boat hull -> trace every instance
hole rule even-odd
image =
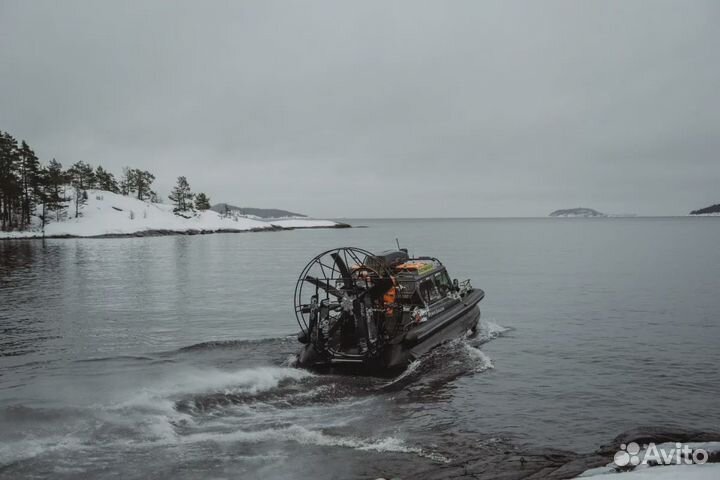
[[[443,343],[465,335],[469,330],[473,330],[477,327],[481,314],[478,304],[484,296],[484,291],[477,289],[468,294],[459,302],[432,318],[386,344],[382,352],[376,358],[360,360],[343,358],[330,358],[319,353],[312,344],[304,345],[297,357],[299,367],[321,370],[348,370],[379,375],[388,374],[404,369],[413,361]]]

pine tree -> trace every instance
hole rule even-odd
[[[31,222],[31,215],[34,213],[37,199],[35,194],[37,190],[37,185],[39,181],[40,162],[34,152],[25,141],[22,141],[19,151],[19,161],[18,166],[21,194],[21,209],[20,230],[25,229]]]
[[[95,180],[95,174],[93,169],[89,164],[79,161],[70,168],[67,173],[71,184],[75,190],[74,198],[75,208],[75,218],[79,217],[79,212],[80,206],[86,204],[87,197],[87,189],[91,187]]]
[[[135,170],[128,167],[123,167],[123,175],[119,184],[120,193],[126,196],[130,194],[132,186],[134,182],[134,176]]]
[[[96,187],[101,190],[108,191],[114,193],[118,193],[120,190],[117,182],[113,174],[105,170],[102,166],[98,166],[95,171],[95,175]]]
[[[119,187],[120,193],[124,195],[129,195],[133,192],[139,200],[149,200],[155,195],[151,187],[156,177],[151,173],[147,171],[125,167],[123,170],[123,176],[120,182]]]
[[[64,211],[67,207],[64,203],[68,201],[65,195],[64,186],[67,182],[68,178],[62,168],[62,164],[54,159],[50,161],[46,170],[45,185],[47,194],[46,205],[47,210],[51,212],[55,212],[56,220],[59,221],[64,215]]]
[[[176,213],[183,213],[193,209],[193,195],[186,177],[182,176],[177,178],[177,183],[168,197],[175,205],[173,211]]]
[[[83,169],[82,173],[83,177],[83,188],[84,190],[97,188],[97,179],[95,174],[95,170],[93,168],[90,164],[83,164]]]
[[[134,182],[135,190],[137,194],[137,198],[144,201],[150,199],[153,193],[150,187],[155,179],[154,175],[147,171],[142,171],[138,169],[135,169],[134,178]]]
[[[4,132],[0,132],[0,228],[3,230],[11,230],[18,225],[17,217],[21,211],[19,199],[22,190],[18,173],[19,156],[17,142],[9,133]]]
[[[210,207],[210,198],[206,194],[201,192],[196,195],[195,200],[195,209],[199,211],[208,210]]]
[[[82,161],[79,161],[71,166],[67,171],[71,184],[82,190],[86,190],[94,187],[95,183],[95,173],[92,166]]]
[[[38,217],[41,223],[41,229],[44,237],[45,226],[48,222],[48,202],[50,190],[48,181],[49,173],[47,167],[40,167],[38,171],[34,194],[36,201],[40,206],[40,210],[38,214]]]

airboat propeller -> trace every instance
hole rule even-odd
[[[359,355],[372,348],[374,344],[372,318],[372,305],[393,286],[390,271],[379,262],[373,262],[374,255],[366,250],[350,247],[346,247],[326,251],[312,259],[306,266],[297,281],[295,292],[295,310],[297,319],[302,331],[300,337],[301,341],[312,343],[320,350],[332,349],[327,340],[339,329],[351,330],[358,333],[361,340]]]

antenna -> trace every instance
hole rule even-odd
[[[398,251],[405,252],[403,253],[408,254],[408,252],[407,248],[401,248],[399,242],[398,238],[396,238],[396,243],[398,250]]]

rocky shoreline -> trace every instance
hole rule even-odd
[[[528,449],[498,446],[497,451],[484,452],[480,455],[469,455],[432,468],[408,474],[384,477],[390,479],[411,478],[421,480],[496,480],[562,480],[574,478],[593,468],[604,467],[613,462],[614,454],[620,450],[622,444],[633,442],[640,444],[676,442],[686,443],[695,442],[720,442],[720,432],[706,431],[678,428],[650,426],[631,429],[619,435],[609,443],[590,453],[578,453],[570,451],[548,448],[532,448]],[[709,454],[708,463],[720,463],[720,449]],[[607,476],[596,477],[612,480],[612,473]],[[635,467],[624,467],[622,471],[628,471]],[[664,468],[660,466],[651,468]]]
[[[47,235],[37,234],[25,236],[5,237],[0,237],[0,240],[18,240],[41,239],[62,239],[85,238],[91,239],[114,238],[153,237],[183,235],[204,235],[220,233],[239,233],[262,232],[272,232],[296,230],[319,229],[335,229],[354,228],[349,224],[340,222],[336,222],[336,224],[331,226],[286,227],[274,225],[269,227],[245,229],[230,229],[226,228],[218,229],[190,229],[184,230],[152,229],[144,230],[131,233],[113,233],[89,236],[69,235]]]

